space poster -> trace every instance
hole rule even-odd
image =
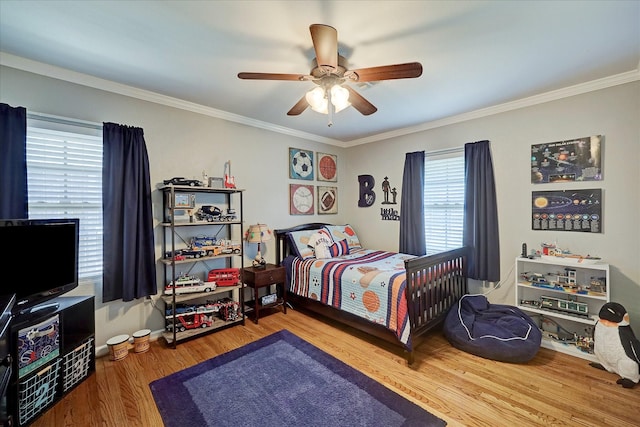
[[[531,145],[531,182],[535,184],[546,183],[584,181],[599,181],[603,180],[602,171],[601,146],[603,139],[603,135],[597,135],[571,140]]]
[[[566,231],[581,232],[602,233],[602,189],[581,189],[578,190],[532,191],[532,230]]]

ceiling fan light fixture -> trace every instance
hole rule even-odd
[[[331,88],[331,103],[334,105],[336,113],[341,111],[351,105],[349,101],[349,91],[345,88],[337,84]]]
[[[312,109],[317,112],[323,114],[328,114],[329,97],[324,88],[319,86],[306,93],[305,98]],[[350,106],[349,97],[349,91],[337,83],[330,88],[330,97],[331,103],[334,107],[334,112],[337,113]]]
[[[312,110],[324,114],[328,114],[328,102],[324,89],[318,86],[306,93],[305,97]]]

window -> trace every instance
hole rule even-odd
[[[102,241],[102,126],[41,115],[29,114],[27,120],[27,168],[28,190],[28,216],[33,219],[48,218],[80,218],[79,245],[79,281],[100,278],[103,270]]]
[[[464,148],[425,154],[424,210],[425,220],[425,237],[427,256],[437,253],[460,247],[463,241],[464,197]]]

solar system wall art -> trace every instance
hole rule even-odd
[[[532,192],[532,230],[566,231],[579,232],[602,233],[603,224],[602,217],[603,206],[601,189],[581,189],[577,190],[537,191]]]
[[[542,183],[570,182],[581,181],[598,181],[603,180],[601,151],[603,139],[602,134],[573,140],[531,145],[531,182],[535,184]]]

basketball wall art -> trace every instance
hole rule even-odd
[[[313,151],[309,151],[296,148],[289,148],[289,178],[294,179],[314,181],[314,169],[315,168],[314,161]]]
[[[553,183],[583,181],[599,181],[603,180],[601,154],[603,135],[597,135],[565,141],[560,141],[542,144],[531,145],[531,182],[535,184],[544,183]]]
[[[319,186],[317,187],[318,205],[318,214],[337,214],[338,210],[338,193],[337,195],[338,190],[337,187]]]
[[[289,200],[290,208],[290,215],[314,215],[314,185],[294,184],[290,184],[289,187],[290,196]]]
[[[337,182],[337,156],[330,154],[318,152],[317,155],[317,181]]]

